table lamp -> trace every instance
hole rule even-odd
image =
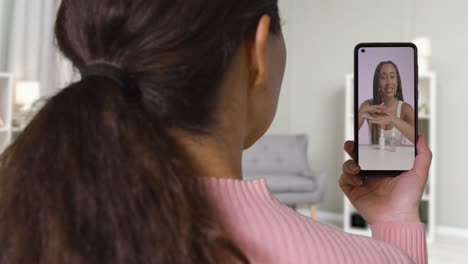
[[[419,72],[421,73],[425,73],[429,72],[429,59],[431,55],[431,40],[427,37],[421,37],[414,39],[413,43],[417,46],[418,50],[418,60]]]
[[[40,95],[40,86],[39,82],[35,81],[20,81],[16,83],[15,94],[15,102],[20,108],[20,112],[24,112],[28,111],[31,107],[32,103],[39,99]]]

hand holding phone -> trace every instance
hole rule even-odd
[[[415,222],[420,222],[419,213],[419,203],[427,183],[429,169],[432,158],[432,154],[426,143],[425,136],[419,136],[417,144],[417,153],[412,169],[399,175],[399,177],[372,177],[362,178],[358,175],[360,172],[360,168],[354,160],[349,160],[344,163],[342,168],[343,172],[340,178],[339,183],[340,187],[353,205],[359,212],[368,224],[396,221]],[[344,146],[345,151],[354,159],[356,156],[354,149],[354,142],[348,140]],[[383,174],[380,176],[389,176]]]
[[[354,52],[354,78],[355,96],[354,100],[355,122],[355,143],[356,161],[360,167],[362,176],[374,176],[387,175],[396,176],[411,169],[417,152],[416,144],[418,132],[417,123],[418,115],[417,111],[418,99],[417,87],[418,83],[417,60],[417,47],[411,43],[361,43],[356,46]]]

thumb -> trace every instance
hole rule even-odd
[[[427,178],[429,169],[431,163],[432,157],[432,153],[426,143],[426,138],[422,135],[420,135],[418,139],[417,146],[417,155],[412,170],[420,177]]]

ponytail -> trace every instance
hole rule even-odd
[[[139,104],[129,103],[118,84],[108,78],[96,76],[87,78],[61,91],[50,100],[6,151],[0,161],[0,263],[209,263],[219,262],[217,253],[209,249],[222,247],[247,263],[246,259],[225,236],[200,189],[196,178],[177,142],[158,121]]]
[[[248,263],[247,259],[228,237],[218,216],[202,188],[197,174],[182,147],[170,132],[174,128],[196,135],[206,136],[218,126],[217,114],[221,83],[238,51],[257,27],[259,19],[265,14],[271,17],[270,30],[273,34],[280,34],[281,28],[277,0],[173,1],[172,0],[132,1],[61,0],[54,29],[58,48],[82,73],[83,79],[62,90],[48,101],[14,142],[0,158],[0,264],[32,263],[111,264],[134,263],[225,263],[228,258]],[[97,62],[111,64],[113,68],[96,66]]]

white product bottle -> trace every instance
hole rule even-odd
[[[381,150],[385,150],[385,143],[384,132],[382,128],[380,130],[379,145],[379,149]]]
[[[396,150],[396,141],[395,132],[395,128],[392,129],[392,134],[390,142],[390,150],[391,152],[395,152]]]

